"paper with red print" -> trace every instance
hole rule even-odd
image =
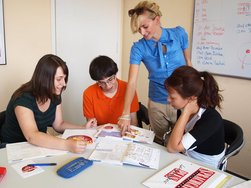
[[[25,178],[41,173],[45,171],[40,167],[38,166],[30,166],[27,164],[32,164],[36,162],[29,160],[25,160],[27,161],[23,161],[12,165],[12,166],[15,170],[21,177]]]
[[[179,159],[163,169],[142,183],[146,186],[150,188],[167,188],[165,187],[174,188],[212,188],[219,187],[228,180],[229,176],[223,173],[223,172],[211,169],[185,160]]]
[[[62,137],[62,138],[67,139],[71,139],[79,141],[84,141],[86,144],[86,149],[94,149],[96,145],[95,140],[95,135],[97,132],[97,130],[95,129],[66,129],[63,134]]]
[[[121,131],[118,125],[116,124],[105,124],[100,127],[96,135],[96,137],[105,137],[109,136],[122,138],[126,140],[130,140],[135,142],[152,144],[155,136],[154,132],[150,130],[145,129],[135,126],[132,125],[130,126],[131,130],[130,132],[126,132],[124,136],[122,137],[121,135]]]

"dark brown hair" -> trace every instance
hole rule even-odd
[[[42,57],[38,62],[35,69],[32,77],[30,81],[24,84],[19,88],[16,90],[12,96],[13,101],[14,100],[20,96],[25,92],[29,92],[30,93],[35,97],[37,101],[44,103],[49,99],[54,100],[58,97],[58,96],[54,94],[54,78],[58,67],[62,68],[65,75],[66,75],[65,82],[66,84],[68,80],[68,74],[69,74],[67,65],[66,64],[62,59],[55,55],[49,54],[47,54]],[[66,89],[66,85],[63,89],[64,90]]]
[[[118,71],[118,69],[117,65],[110,57],[102,55],[99,56],[93,59],[89,67],[89,73],[92,79],[96,81],[102,80],[113,75],[116,75]]]
[[[187,98],[192,96],[196,96],[199,107],[207,108],[211,107],[213,108],[217,107],[221,110],[221,106],[220,103],[222,102],[223,98],[221,94],[219,94],[220,91],[217,83],[213,76],[208,72],[205,71],[201,72],[198,71],[192,67],[188,66],[182,66],[178,68],[165,80],[165,86],[167,90],[171,88],[175,90],[180,94],[182,98]]]

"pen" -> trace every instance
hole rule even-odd
[[[54,166],[58,164],[56,163],[36,163],[32,164],[28,164],[27,166]]]
[[[139,166],[140,165],[144,167],[150,168],[150,166],[144,164],[139,162]]]

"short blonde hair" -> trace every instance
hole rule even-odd
[[[155,2],[149,1],[141,1],[136,5],[134,9],[130,9],[128,12],[129,16],[131,17],[131,21],[130,23],[132,32],[135,33],[137,33],[139,28],[139,16],[145,13],[147,13],[148,14],[150,19],[154,19],[156,16],[160,16],[161,18],[162,14],[161,11],[159,9],[159,4],[158,6]]]

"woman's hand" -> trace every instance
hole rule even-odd
[[[69,139],[70,140],[67,140],[68,151],[69,151],[73,153],[83,153],[85,151],[87,143],[86,145],[86,142],[82,141]]]
[[[189,116],[194,114],[198,112],[199,108],[197,101],[197,97],[196,99],[189,99],[189,100],[185,107],[184,108],[183,113],[187,113],[188,116],[189,114]]]
[[[124,136],[125,134],[125,132],[130,132],[131,131],[130,128],[130,119],[124,119],[120,118],[118,122],[118,124],[121,130],[121,135]]]
[[[85,126],[87,128],[85,129],[97,127],[97,122],[96,118],[91,118],[93,119],[89,119]]]

